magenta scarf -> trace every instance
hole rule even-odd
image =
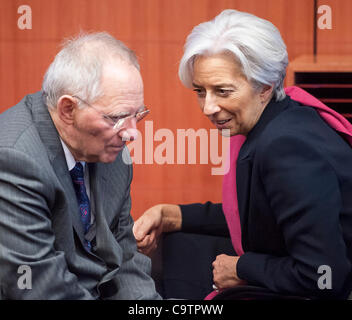
[[[238,206],[236,179],[236,164],[239,152],[246,139],[246,137],[242,135],[237,135],[230,138],[230,147],[228,160],[230,167],[228,174],[224,175],[222,197],[222,206],[230,233],[232,244],[236,252],[239,256],[244,254],[241,241],[241,230]],[[292,86],[285,89],[285,93],[292,99],[304,105],[316,108],[319,114],[328,125],[343,135],[346,140],[352,145],[352,125],[348,120],[338,113],[325,105],[320,101],[299,87]],[[212,291],[204,300],[210,300],[219,293],[216,291]]]

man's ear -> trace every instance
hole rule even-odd
[[[270,100],[272,96],[274,87],[273,85],[269,86],[270,85],[263,85],[260,91],[260,95],[262,102],[265,102]]]
[[[64,95],[59,98],[56,109],[57,111],[58,116],[60,120],[69,125],[73,124],[74,117],[74,113],[77,107],[77,104],[72,96],[66,95]]]

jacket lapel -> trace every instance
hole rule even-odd
[[[117,242],[111,229],[110,230],[111,218],[108,212],[117,212],[116,203],[108,200],[106,196],[108,190],[111,186],[108,178],[107,165],[99,163],[89,164],[90,176],[90,183],[92,191],[95,210],[95,222],[93,226],[96,245],[95,254],[104,261],[108,269],[99,282],[98,286],[98,290],[102,296],[110,297],[117,292],[116,282],[112,281],[118,272],[123,258],[123,253],[121,248]]]

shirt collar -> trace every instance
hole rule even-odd
[[[75,167],[76,163],[76,161],[67,146],[61,138],[60,137],[61,144],[62,144],[65,156],[68,169],[70,171]],[[84,161],[80,161],[83,167],[84,169],[85,167],[85,163]]]

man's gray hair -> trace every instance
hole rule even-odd
[[[200,24],[195,27],[187,38],[184,50],[184,54],[180,62],[179,69],[179,78],[186,87],[192,88],[193,68],[194,59],[199,55],[210,55],[223,52],[229,52],[233,54],[234,60],[240,63],[242,70],[248,81],[252,82],[254,88],[259,88],[265,85],[273,85],[273,93],[277,101],[282,100],[285,96],[283,85],[288,63],[288,58],[286,46],[277,28],[270,22],[255,16],[251,14],[229,9],[222,12],[212,20]]]
[[[42,87],[48,107],[55,108],[60,97],[65,94],[74,95],[78,96],[89,103],[92,103],[99,99],[103,94],[101,86],[101,80],[104,64],[113,59],[118,58],[125,62],[130,63],[140,70],[139,64],[135,53],[124,44],[106,32],[98,33],[82,33],[76,37],[65,41],[62,48],[53,61],[46,72],[43,82]]]

